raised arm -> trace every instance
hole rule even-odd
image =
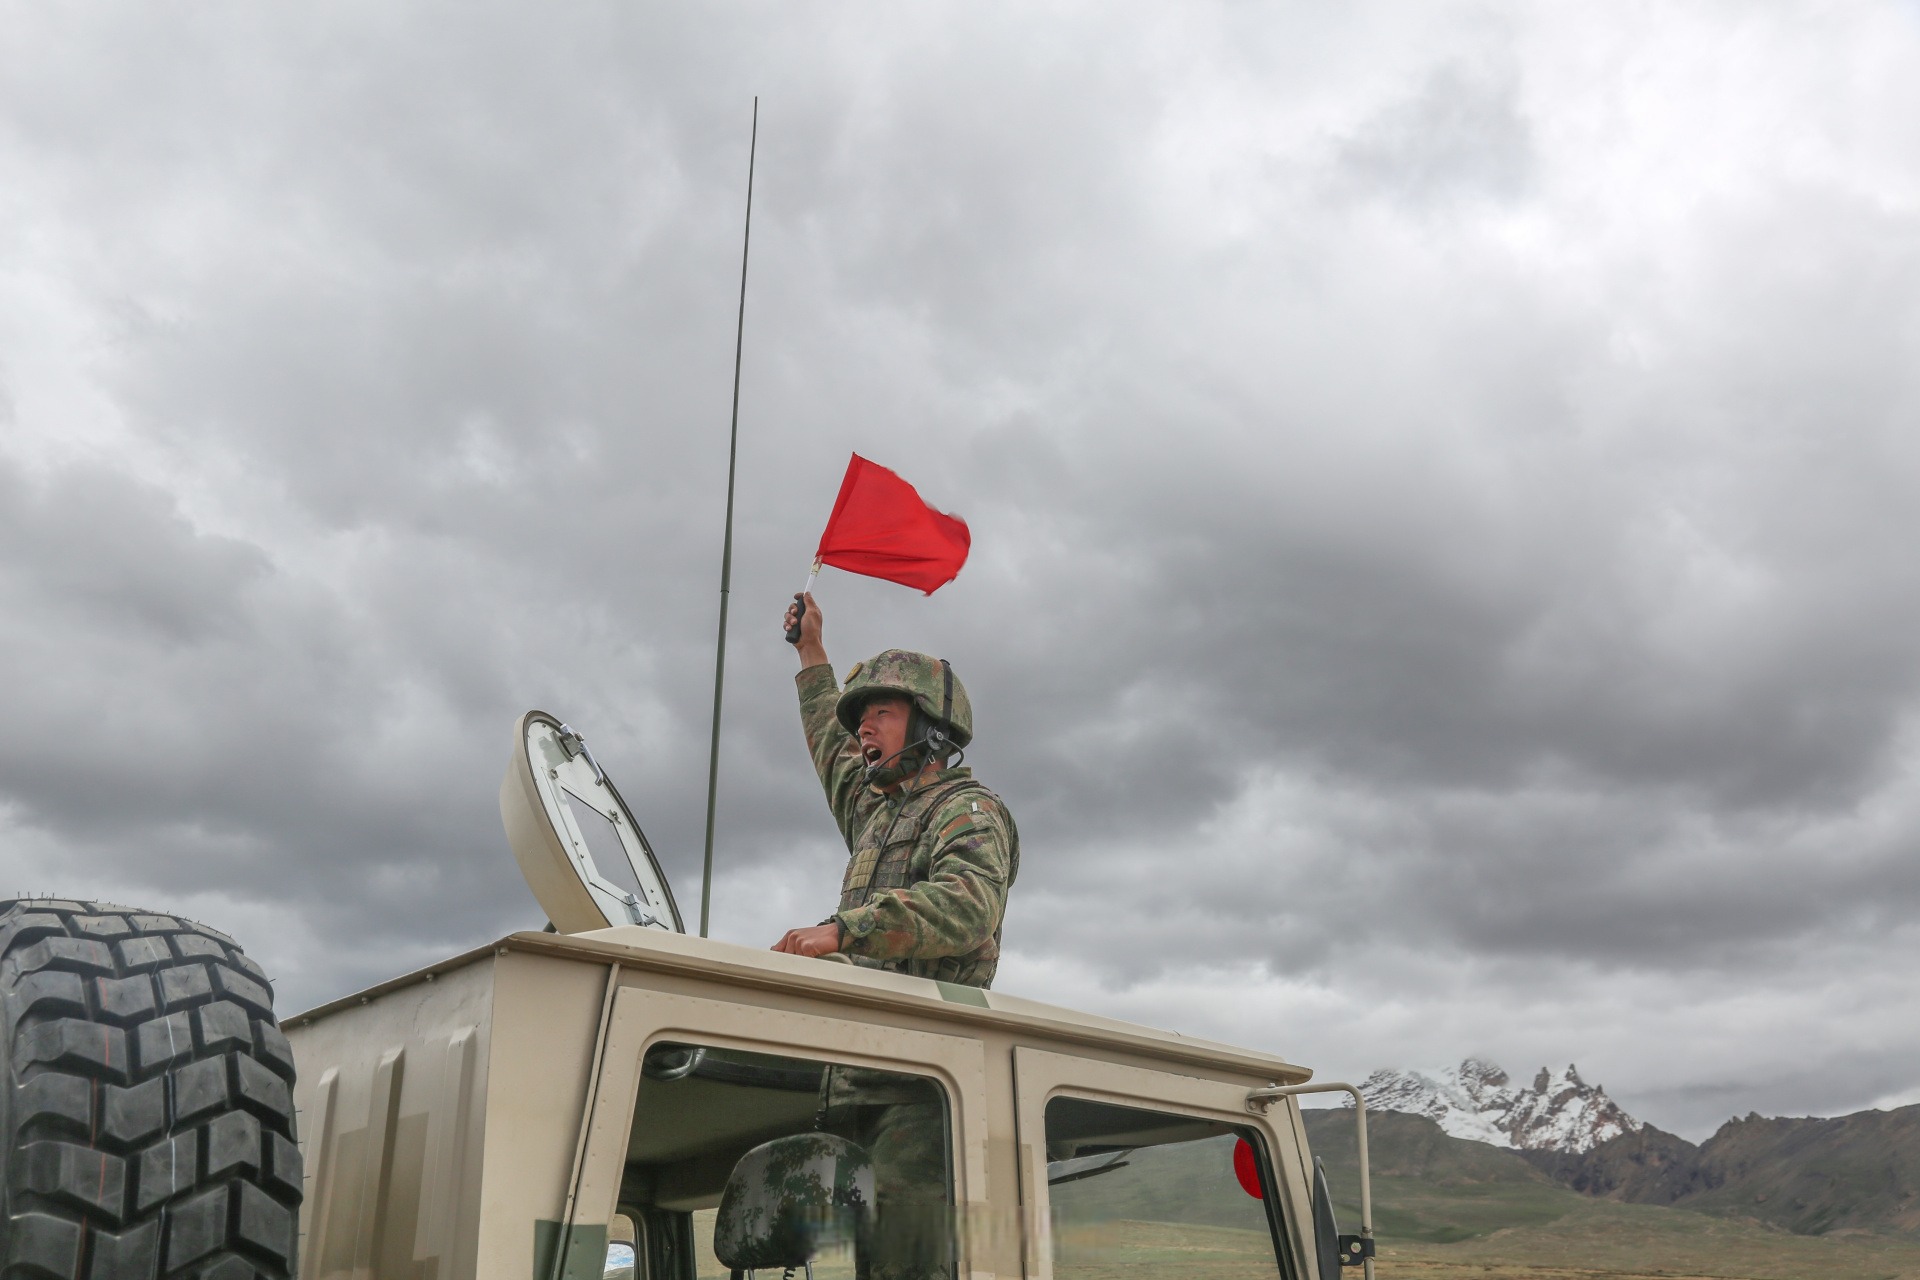
[[[836,714],[839,688],[822,643],[822,615],[809,593],[806,614],[800,619],[801,637],[797,644],[802,668],[796,679],[802,720],[807,743],[831,811],[845,839],[851,841],[854,802],[866,772],[857,742],[841,725]],[[790,605],[783,620],[783,634],[793,626],[795,607]]]

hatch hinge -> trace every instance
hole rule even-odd
[[[583,736],[563,722],[559,727],[558,741],[569,757],[584,756],[594,772],[596,783],[602,786],[606,785],[606,776],[588,747]]]

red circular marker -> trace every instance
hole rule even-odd
[[[1265,1199],[1260,1180],[1256,1154],[1248,1141],[1241,1137],[1234,1150],[1233,1163],[1236,1176],[1241,1186],[1249,1196],[1258,1199]]]

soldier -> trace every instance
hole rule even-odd
[[[832,813],[851,852],[837,912],[819,925],[791,930],[771,949],[807,956],[843,955],[853,963],[982,988],[990,986],[997,966],[1006,895],[1019,869],[1018,831],[1004,803],[962,767],[946,767],[950,756],[971,740],[971,707],[965,690],[947,662],[905,650],[887,650],[850,670],[844,691],[837,686],[821,640],[822,616],[810,593],[800,623],[798,688],[805,734]],[[785,622],[791,628],[796,606],[789,606]]]
[[[840,689],[821,642],[821,612],[809,593],[800,620],[798,689],[805,735],[831,810],[850,851],[837,912],[819,925],[790,930],[772,949],[986,988],[996,972],[1006,896],[1019,867],[1018,832],[1003,802],[962,767],[947,766],[972,738],[970,701],[948,662],[910,651],[888,650],[854,667]],[[819,1126],[864,1144],[874,1164],[877,1205],[876,1234],[860,1268],[863,1280],[944,1280],[953,1274],[950,1157],[944,1101],[934,1083],[883,1071],[833,1066],[823,1078]],[[797,607],[790,605],[782,629],[792,631]]]

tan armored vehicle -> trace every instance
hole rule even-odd
[[[1328,1280],[1372,1255],[1370,1235],[1338,1237],[1293,1095],[1338,1088],[1279,1058],[984,991],[688,937],[638,826],[578,735],[544,714],[522,719],[501,801],[511,844],[558,932],[523,932],[285,1020],[275,1032],[264,987],[232,941],[186,922],[85,903],[19,903],[0,918],[0,993],[7,1003],[13,1109],[0,1117],[14,1150],[5,1276],[281,1277],[338,1280],[672,1280],[745,1275],[1274,1278]],[[907,1156],[889,1146],[903,1119],[945,1135],[941,1159]]]

